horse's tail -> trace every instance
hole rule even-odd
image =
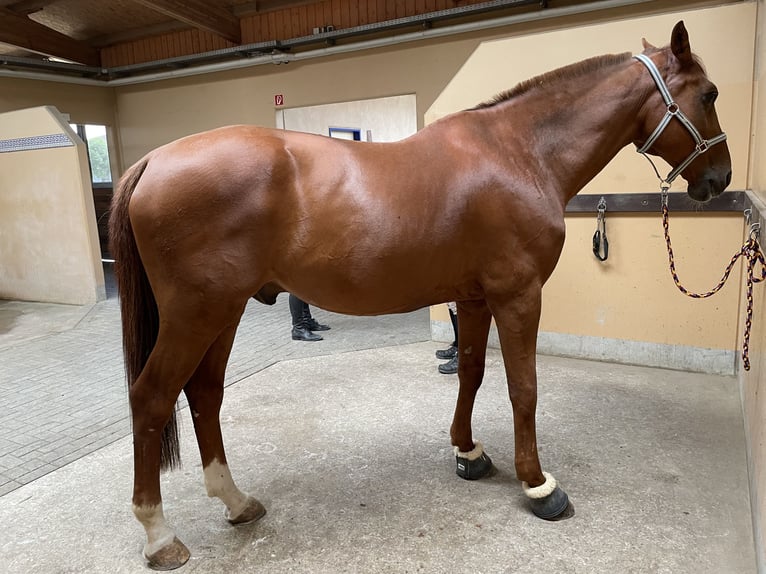
[[[109,239],[120,301],[122,324],[123,349],[128,387],[132,386],[140,375],[157,340],[159,325],[159,316],[155,298],[138,251],[128,212],[129,203],[134,190],[148,163],[148,159],[144,158],[127,170],[119,182],[113,196],[109,221]],[[180,452],[175,408],[162,433],[161,454],[161,468],[171,469],[180,465]]]

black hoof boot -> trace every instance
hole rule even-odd
[[[476,480],[487,476],[493,468],[492,462],[490,458],[483,450],[483,446],[477,442],[474,449],[468,453],[462,452],[455,446],[456,466],[456,474],[462,478],[468,480]]]
[[[559,520],[568,518],[574,514],[574,509],[569,501],[568,496],[561,488],[556,487],[550,495],[544,498],[538,499],[530,499],[531,507],[534,514],[540,518],[551,521]],[[569,508],[572,512],[565,516]]]
[[[570,502],[567,495],[556,483],[555,479],[549,473],[544,473],[547,481],[538,487],[530,488],[524,482],[524,488],[525,494],[529,497],[531,509],[536,516],[543,519],[551,521],[562,520],[570,517],[574,515],[574,507]]]

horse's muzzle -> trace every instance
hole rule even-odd
[[[731,181],[732,173],[730,169],[723,171],[712,170],[697,181],[688,185],[687,192],[690,197],[696,201],[701,202],[706,202],[713,198],[718,196],[727,188]]]

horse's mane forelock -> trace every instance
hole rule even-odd
[[[623,63],[633,57],[629,51],[621,54],[613,54],[594,57],[551,71],[522,82],[510,89],[498,94],[491,99],[475,106],[469,110],[477,110],[489,108],[525,93],[538,86],[549,84],[561,80],[575,78],[599,70]]]

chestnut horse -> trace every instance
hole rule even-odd
[[[536,340],[541,309],[541,289],[557,263],[565,238],[564,212],[567,202],[630,142],[668,162],[687,180],[690,198],[703,202],[721,193],[730,182],[730,157],[714,108],[717,91],[690,50],[686,29],[680,21],[672,31],[670,46],[658,49],[644,41],[643,59],[626,54],[596,57],[540,76],[473,108],[446,117],[396,143],[361,143],[251,126],[232,126],[186,137],[150,152],[123,175],[114,197],[110,222],[111,243],[121,300],[124,348],[134,435],[134,513],[146,530],[145,556],[152,568],[172,569],[185,563],[190,554],[163,517],[159,472],[178,463],[174,405],[183,390],[191,408],[208,494],[222,499],[231,524],[260,519],[264,506],[238,489],[229,473],[219,421],[225,370],[239,320],[250,297],[271,305],[285,290],[318,307],[344,314],[369,315],[405,312],[447,301],[457,301],[459,317],[459,389],[451,432],[460,477],[481,478],[492,463],[472,434],[471,419],[474,400],[483,376],[488,333],[494,316],[500,339],[514,421],[516,471],[536,515],[550,520],[571,514],[568,498],[550,474],[542,470],[536,446]]]

